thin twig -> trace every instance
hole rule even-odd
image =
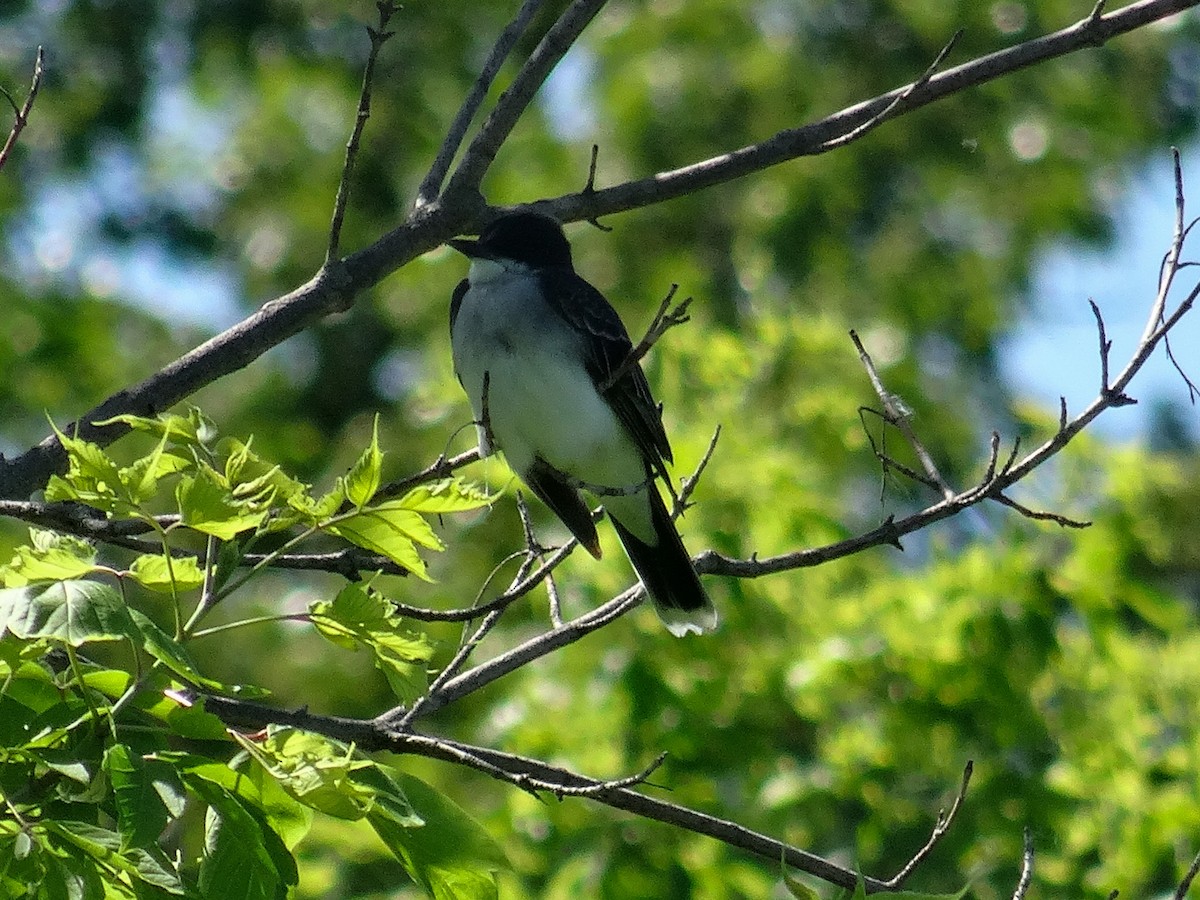
[[[595,178],[598,164],[599,144],[593,144],[591,150],[588,177],[582,193],[586,195],[591,193],[595,193]],[[604,225],[595,217],[589,217],[587,222],[602,232],[610,232],[613,230],[611,226]]]
[[[417,191],[415,206],[419,208],[433,202],[474,118],[486,97],[500,69],[542,5],[545,0],[525,0],[514,18],[501,33],[493,45],[475,81],[456,114],[433,162]]]
[[[1034,849],[1030,829],[1026,826],[1023,833],[1023,844],[1022,867],[1018,883],[1012,896],[1012,900],[1024,900],[1031,884],[1034,860]]]
[[[692,299],[688,297],[681,301],[672,309],[671,304],[678,289],[678,284],[672,284],[662,301],[645,334],[636,346],[632,348],[615,370],[597,387],[600,394],[606,394],[635,368],[654,345],[670,328],[691,321],[687,311]]]
[[[921,863],[925,860],[948,830],[965,798],[973,771],[973,761],[968,760],[964,768],[958,792],[948,813],[944,809],[939,811],[934,829],[926,844],[916,853],[894,877],[885,883],[888,890],[898,890]]]
[[[1200,854],[1199,852],[1192,862],[1188,870],[1179,884],[1173,896],[1173,900],[1184,900],[1190,889],[1192,883],[1198,874],[1200,874]]]
[[[1074,529],[1085,529],[1092,525],[1091,521],[1073,519],[1059,514],[1046,511],[1034,510],[1012,499],[1004,494],[996,494],[989,498],[1018,512],[1024,517],[1034,520],[1053,522],[1064,527]]]
[[[478,196],[479,185],[490,167],[498,151],[554,67],[568,51],[585,28],[604,5],[607,0],[573,0],[542,38],[509,87],[501,96],[466,151],[458,166],[450,177],[444,192],[446,197]]]
[[[929,479],[933,482],[946,500],[953,498],[955,493],[942,476],[931,455],[918,438],[911,426],[911,413],[897,396],[886,390],[872,360],[856,332],[852,329],[849,334],[869,377],[871,383],[884,407],[887,421],[898,429],[912,447]]]
[[[388,22],[397,9],[392,0],[379,0],[376,4],[379,15],[378,27],[367,29],[371,46],[364,71],[358,107],[354,126],[347,144],[342,172],[336,196],[325,260],[327,266],[338,258],[342,226],[349,195],[351,177],[357,160],[362,132],[370,115],[371,93],[375,66],[380,52],[384,44],[394,33],[387,31]]]
[[[13,108],[15,118],[13,126],[3,146],[0,150],[0,170],[6,163],[22,132],[28,123],[30,114],[41,85],[44,69],[44,48],[39,46],[36,53],[33,77],[29,91],[23,104],[19,108],[7,89],[0,88],[0,90]]]
[[[826,142],[822,147],[824,151],[836,149],[860,138],[883,123],[920,89],[928,83],[964,34],[964,30],[959,28],[927,68],[922,76],[895,95],[891,102],[877,113],[850,131]]]

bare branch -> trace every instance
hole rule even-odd
[[[1026,827],[1023,833],[1023,844],[1022,867],[1018,883],[1013,893],[1012,900],[1024,900],[1031,884],[1034,859],[1034,849],[1030,829]]]
[[[37,50],[31,86],[23,104],[19,107],[7,90],[0,88],[3,94],[13,108],[14,114],[14,124],[3,146],[0,150],[0,171],[5,166],[22,132],[28,123],[30,114],[40,88],[44,71],[44,49],[40,45]]]
[[[884,883],[887,890],[898,890],[917,868],[928,856],[948,830],[965,798],[973,771],[973,761],[968,760],[964,768],[958,792],[948,813],[943,810],[939,811],[934,829],[928,841],[893,878]]]
[[[598,387],[600,393],[605,394],[630,373],[640,362],[658,340],[671,328],[690,321],[687,309],[692,301],[692,297],[687,297],[671,309],[671,304],[678,289],[678,284],[672,284],[661,303],[644,336],[619,365]]]
[[[850,131],[826,142],[822,151],[833,150],[859,139],[892,117],[916,91],[926,85],[940,67],[964,33],[963,29],[958,29],[920,78],[902,90],[884,108]]]
[[[371,46],[365,67],[355,123],[347,144],[343,168],[336,196],[325,260],[327,266],[338,257],[341,231],[350,188],[350,182],[358,154],[361,136],[370,114],[371,95],[374,72],[378,56],[384,44],[394,33],[387,30],[387,25],[397,8],[392,0],[377,0],[379,18],[377,28],[367,28]]]
[[[1141,0],[1108,15],[1090,16],[1059,31],[989,54],[932,76],[921,86],[907,85],[835,113],[815,123],[782,131],[761,142],[720,154],[700,162],[589,193],[566,194],[537,205],[563,221],[575,221],[642,207],[725,183],[797,158],[827,153],[833,143],[871,119],[908,91],[903,107],[893,112],[892,119],[955,93],[1084,48],[1100,45],[1113,38],[1196,5],[1196,0]]]
[[[885,420],[897,428],[913,448],[930,482],[937,486],[944,498],[948,500],[954,497],[955,493],[942,476],[931,455],[918,438],[911,426],[911,413],[904,405],[898,396],[886,390],[871,359],[856,332],[852,329],[849,334],[858,352],[861,361],[866,369],[870,380],[885,410]]]
[[[1200,872],[1200,854],[1197,854],[1185,875],[1178,885],[1173,896],[1175,900],[1185,900],[1193,881]]]
[[[490,167],[498,151],[552,70],[603,6],[606,0],[574,0],[541,40],[508,89],[502,94],[451,177],[445,189],[445,197],[460,197],[477,196],[480,182]]]
[[[1025,517],[1033,520],[1053,522],[1064,527],[1074,529],[1082,529],[1090,527],[1092,523],[1089,521],[1072,519],[1060,514],[1032,509],[1015,501],[1003,494],[996,494],[990,498],[1013,509]]]
[[[432,202],[440,189],[470,125],[487,95],[500,69],[542,5],[545,0],[525,0],[515,17],[504,29],[493,45],[474,84],[460,107],[432,164],[418,189],[415,206],[419,208]]]

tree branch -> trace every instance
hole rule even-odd
[[[905,97],[903,104],[890,115],[893,119],[961,91],[1081,49],[1101,45],[1112,38],[1197,5],[1200,0],[1143,0],[1106,15],[1088,17],[1064,29],[976,59],[930,77],[922,84],[913,83],[844,109],[814,123],[782,131],[761,142],[721,154],[687,166],[603,189],[567,194],[535,204],[563,221],[578,221],[650,205],[730,181],[800,157],[818,155],[845,144],[844,137],[887,110],[898,98]]]
[[[376,62],[384,44],[394,33],[387,30],[388,22],[397,9],[392,0],[378,0],[377,7],[379,18],[377,28],[367,28],[371,46],[364,72],[355,124],[347,144],[342,172],[335,200],[325,261],[327,266],[338,257],[341,231],[350,188],[350,181],[357,158],[361,136],[370,115],[372,84]]]
[[[8,91],[0,86],[0,91],[12,106],[14,113],[14,123],[4,144],[0,151],[0,171],[4,167],[22,132],[28,123],[30,114],[40,88],[44,71],[44,49],[40,45],[37,50],[32,81],[29,91],[23,104],[19,107]]]
[[[606,0],[574,0],[547,32],[523,66],[511,85],[501,96],[470,145],[446,187],[444,196],[448,198],[478,197],[479,186],[500,148],[552,70],[572,46],[584,29],[605,4]]]
[[[418,189],[415,204],[417,208],[427,205],[435,200],[470,125],[487,95],[502,65],[543,4],[544,0],[525,0],[514,19],[507,25],[492,47],[481,69],[480,73],[449,127],[445,138],[431,166]]]
[[[548,73],[603,4],[602,0],[575,0],[545,36],[472,143],[440,199],[416,208],[407,221],[369,246],[322,268],[308,283],[267,304],[245,320],[135,385],[117,393],[60,430],[106,445],[127,432],[125,425],[95,426],[91,423],[125,413],[150,415],[170,407],[209,384],[248,365],[271,348],[327,316],[350,308],[357,294],[379,283],[384,277],[458,233],[481,224],[495,214],[478,198],[478,184],[498,149]],[[768,140],[679,169],[604,189],[589,189],[532,204],[565,221],[576,221],[656,203],[705,187],[748,175],[790,159],[825,152],[829,141],[851,132],[909,91],[908,97],[892,118],[1014,71],[1096,44],[1196,5],[1200,0],[1143,0],[1107,15],[1093,16],[1063,30],[972,61],[933,76],[915,91],[908,85],[838,112],[816,123],[779,133]],[[25,499],[65,464],[65,454],[53,434],[17,458],[0,462],[0,498]]]

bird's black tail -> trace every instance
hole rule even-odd
[[[718,620],[716,610],[700,582],[687,551],[657,489],[651,484],[647,492],[651,505],[651,518],[657,541],[656,547],[643,542],[615,518],[610,517],[629,558],[647,591],[661,620],[674,635],[681,637],[690,632],[703,633],[714,630]]]

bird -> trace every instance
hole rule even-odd
[[[598,534],[584,491],[600,499],[631,563],[663,623],[674,636],[712,632],[719,620],[656,484],[659,478],[669,483],[667,464],[674,460],[660,410],[639,363],[626,364],[634,347],[619,315],[602,293],[575,271],[570,245],[557,218],[529,209],[501,214],[483,228],[477,239],[455,238],[447,243],[469,259],[468,275],[454,289],[449,312],[453,366],[473,409],[481,457],[501,451],[510,467],[595,559],[602,557]]]

